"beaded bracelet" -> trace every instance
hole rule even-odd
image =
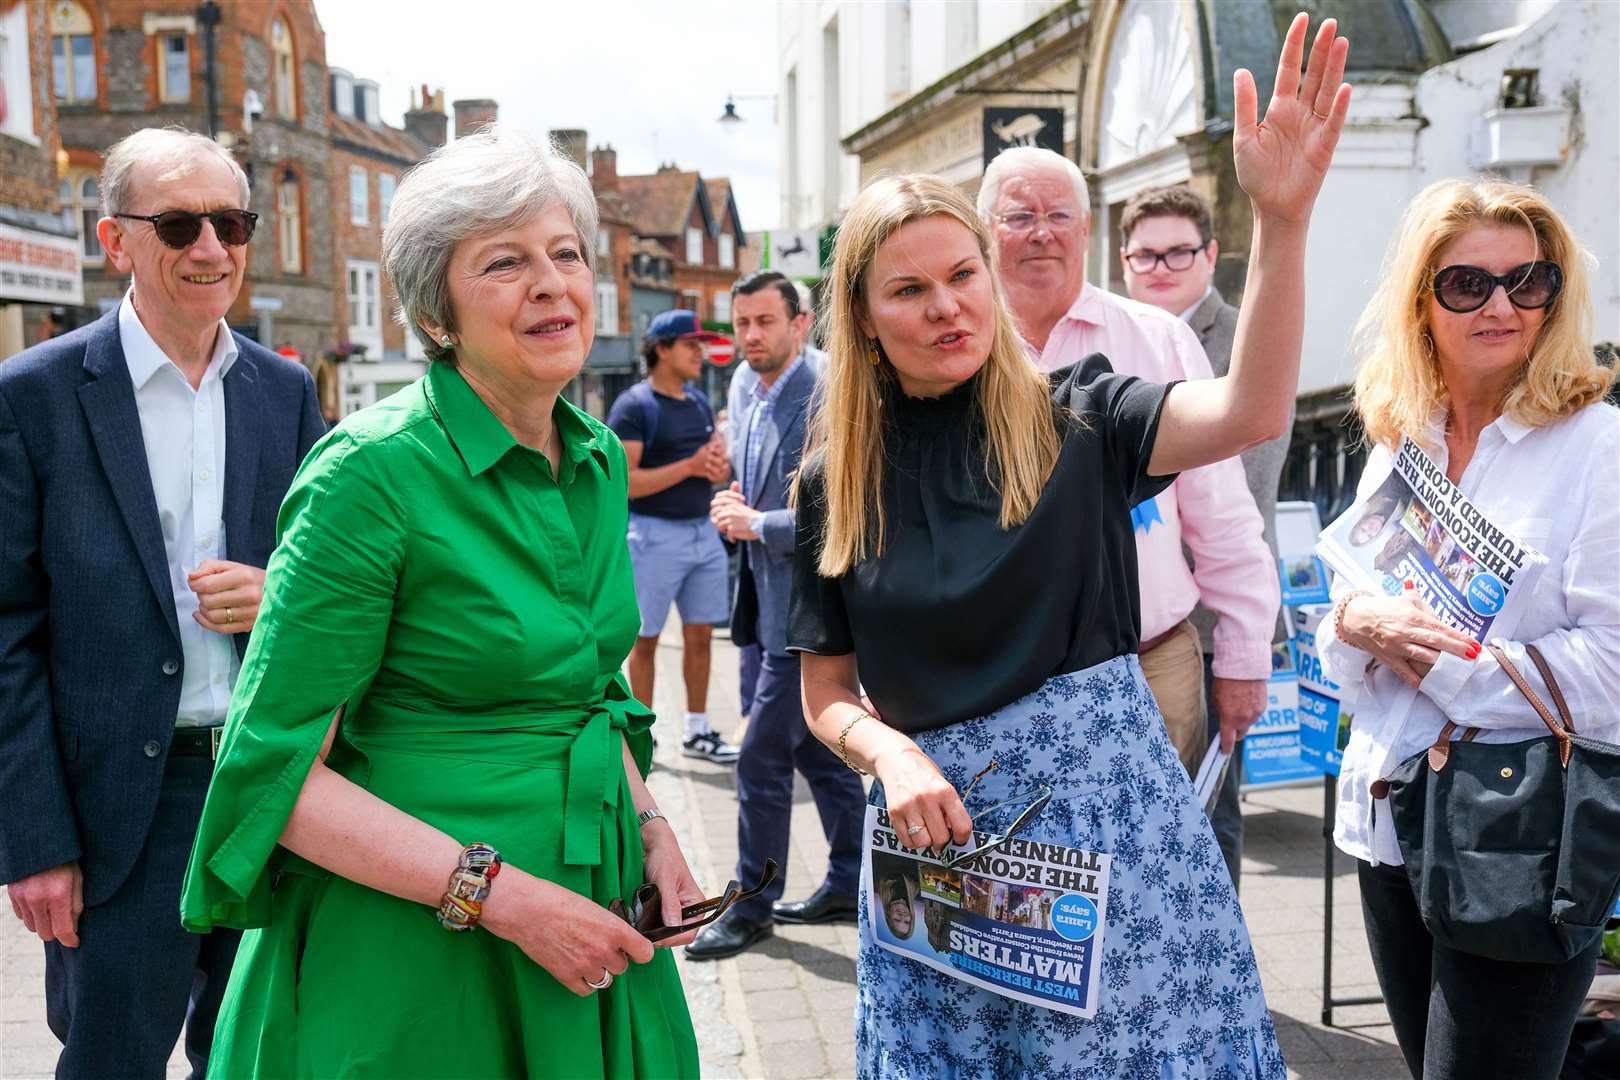
[[[846,766],[859,775],[868,775],[866,771],[855,765],[848,756],[847,747],[847,738],[852,728],[863,719],[871,718],[869,713],[861,712],[844,726],[838,739],[838,754]]]
[[[481,915],[482,905],[489,893],[492,882],[499,872],[503,861],[498,851],[485,843],[475,843],[466,847],[462,852],[457,866],[450,876],[448,885],[436,915],[441,926],[450,931],[468,931],[476,926]]]
[[[1356,589],[1347,593],[1338,600],[1333,610],[1332,617],[1335,636],[1339,641],[1352,647],[1356,647],[1343,636],[1342,621],[1345,609],[1350,601],[1361,596],[1372,596],[1369,591]]]

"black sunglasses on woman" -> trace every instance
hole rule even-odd
[[[1433,285],[1436,298],[1442,307],[1455,313],[1470,313],[1486,305],[1498,286],[1504,289],[1510,302],[1519,309],[1538,309],[1548,306],[1562,290],[1563,276],[1558,264],[1548,261],[1536,261],[1513,268],[1503,275],[1498,276],[1483,268],[1460,264],[1446,267],[1436,272]]]

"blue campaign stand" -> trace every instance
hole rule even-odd
[[[1290,643],[1299,689],[1298,715],[1299,719],[1301,758],[1331,777],[1338,775],[1343,750],[1349,735],[1350,713],[1341,706],[1339,687],[1323,675],[1315,643],[1315,634],[1320,621],[1332,611],[1330,605],[1310,605],[1288,611],[1292,634]]]

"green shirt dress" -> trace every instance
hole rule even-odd
[[[639,625],[626,544],[627,466],[622,446],[607,428],[559,397],[553,415],[564,446],[556,476],[543,455],[518,444],[454,368],[435,363],[419,383],[348,419],[317,445],[299,469],[283,505],[261,611],[242,669],[182,893],[182,920],[193,931],[219,925],[246,928],[219,1019],[208,1074],[210,1078],[695,1077],[696,1042],[676,969],[668,949],[588,997],[575,996],[515,946],[485,931],[446,932],[428,908],[333,876],[276,845],[338,705],[347,706],[327,764],[380,798],[465,842],[490,842],[509,863],[606,905],[642,884],[642,850],[619,743],[626,738],[643,772],[650,758],[652,714],[631,697],[619,671]]]

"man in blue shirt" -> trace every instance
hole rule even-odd
[[[628,662],[632,693],[647,706],[653,703],[656,648],[672,602],[678,609],[683,626],[683,672],[687,694],[685,754],[720,763],[735,763],[738,751],[712,730],[706,712],[713,624],[725,621],[729,615],[727,554],[707,515],[713,486],[725,482],[730,472],[725,446],[708,399],[691,383],[702,373],[702,343],[720,336],[702,329],[694,312],[678,308],[655,317],[649,326],[643,354],[648,377],[617,398],[607,420],[624,444],[629,466],[630,517],[627,535],[641,621],[640,632]]]

